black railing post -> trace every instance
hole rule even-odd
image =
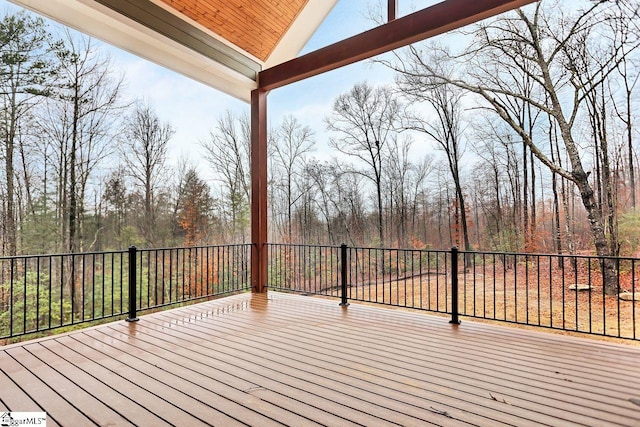
[[[133,322],[138,321],[136,310],[137,289],[136,276],[136,267],[137,249],[134,245],[130,246],[128,251],[129,273],[128,281],[129,287],[129,314],[126,320],[128,322]]]
[[[341,301],[340,306],[345,307],[349,305],[349,303],[347,300],[347,245],[343,243],[341,246]]]
[[[451,247],[451,282],[452,290],[451,294],[452,302],[451,300],[452,317],[449,323],[458,325],[461,323],[459,319],[458,294],[458,252],[459,252],[457,247]]]

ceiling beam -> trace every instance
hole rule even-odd
[[[387,23],[373,29],[260,72],[258,80],[259,87],[264,90],[271,90],[390,51],[461,27],[518,7],[537,1],[536,0],[447,0],[433,6]]]
[[[388,0],[388,14],[387,12],[388,18],[388,22],[395,20],[397,16],[398,2],[398,0]]]

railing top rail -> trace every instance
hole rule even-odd
[[[369,250],[392,251],[414,252],[435,253],[450,253],[450,250],[435,249],[405,248],[399,248],[379,247],[357,246],[351,248],[358,249]]]
[[[640,261],[639,257],[611,256],[603,256],[583,254],[569,254],[565,253],[561,254],[553,253],[527,252],[507,252],[491,251],[471,250],[467,251],[458,249],[458,254],[503,256],[515,256],[522,257],[526,256],[537,257],[550,257],[574,259],[608,259],[624,261]],[[452,249],[399,248],[382,247],[364,246],[356,246],[348,245],[349,249],[367,250],[374,251],[397,251],[414,252],[437,253],[450,253]],[[268,242],[267,245],[278,247],[303,247],[332,248],[339,249],[340,245],[299,244],[291,243],[282,243]]]
[[[640,261],[640,258],[635,257],[613,256],[585,255],[587,254],[568,254],[546,253],[540,253],[532,252],[528,253],[522,252],[507,252],[485,251],[474,251],[476,250],[466,251],[460,250],[457,252],[461,255],[467,254],[472,255],[484,255],[501,256],[536,257],[542,257],[540,258],[549,257],[559,258],[578,259],[606,259],[626,261]]]
[[[607,259],[623,261],[640,261],[639,257],[611,256],[603,256],[583,254],[564,254],[535,252],[511,252],[464,250],[458,250],[458,254],[481,255],[487,255],[499,257],[509,256],[518,257],[551,257],[571,259]],[[97,251],[66,253],[30,254],[24,254],[12,256],[0,256],[0,261],[17,260],[39,258],[103,255],[120,254],[126,254],[129,249],[123,249],[119,250]],[[236,244],[209,245],[191,246],[168,247],[146,248],[136,248],[140,252],[147,252],[177,250],[189,250],[198,249],[217,248],[250,247],[252,243],[240,243]],[[437,253],[450,253],[450,249],[391,248],[387,247],[359,246],[347,246],[352,249],[375,251],[399,251],[414,252]],[[299,247],[339,249],[342,245],[306,244],[302,244],[275,242],[269,242],[265,245],[277,247]]]
[[[69,257],[73,256],[77,257],[82,256],[124,254],[128,254],[128,249],[123,249],[119,250],[98,251],[67,253],[32,254],[24,254],[12,256],[0,256],[0,261],[42,258],[52,258]],[[196,249],[217,248],[244,247],[250,247],[251,243],[243,243],[241,244],[207,245],[197,246],[172,247],[164,248],[136,248],[138,252],[168,251],[169,250],[185,250]]]
[[[189,246],[168,247],[146,248],[135,248],[140,252],[164,251],[173,250],[186,250],[195,249],[218,248],[243,247],[250,247],[253,245],[250,243],[239,243],[237,244],[229,244],[211,245]]]
[[[128,250],[115,250],[113,251],[98,251],[86,252],[66,253],[44,254],[34,254],[32,255],[24,254],[12,256],[0,256],[0,261],[11,260],[41,258],[56,258],[63,257],[80,256],[95,255],[126,254]]]
[[[281,243],[267,242],[266,244],[267,246],[286,247],[304,247],[323,248],[340,249],[341,245],[337,245],[315,244],[305,244],[285,243]]]
[[[378,247],[357,246],[347,245],[349,249],[369,250],[392,251],[422,252],[439,253],[449,253],[450,250],[421,249],[419,248],[400,248]],[[310,247],[331,248],[340,249],[341,245],[331,245],[309,244],[281,243],[277,243],[269,242],[266,244],[271,246],[288,247]]]

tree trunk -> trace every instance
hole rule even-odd
[[[530,250],[531,240],[529,225],[529,172],[527,150],[527,146],[525,140],[523,142],[522,165],[523,169],[522,208],[522,224],[524,243],[524,249],[526,253]]]
[[[78,137],[79,104],[78,93],[78,88],[76,83],[75,89],[72,131],[69,171],[69,211],[68,218],[69,224],[68,231],[69,235],[68,240],[68,251],[73,254],[76,250],[76,229],[77,207],[77,198],[76,189],[77,185],[76,172],[76,165]]]
[[[604,292],[608,295],[614,295],[618,293],[619,286],[615,262],[609,258],[612,254],[607,241],[602,213],[596,199],[594,191],[588,180],[588,175],[584,170],[577,146],[574,141],[570,125],[564,117],[561,104],[552,82],[548,66],[542,59],[540,54],[540,64],[552,106],[552,114],[558,124],[571,166],[571,174],[574,182],[579,191],[583,205],[587,212],[590,229],[597,255],[603,258],[603,280]]]
[[[534,161],[535,157],[531,151],[530,153],[530,165],[531,187],[531,195],[530,218],[530,232],[531,248],[534,252],[538,250],[538,243],[536,237],[537,232],[536,201],[536,180],[535,165]],[[544,201],[544,196],[540,198]],[[544,217],[544,211],[543,214]]]
[[[7,196],[6,205],[5,225],[6,237],[6,251],[8,256],[15,256],[17,249],[16,229],[15,202],[14,172],[13,159],[14,149],[13,138],[7,134],[5,160]]]
[[[630,92],[628,89],[626,98],[627,106],[626,118],[627,134],[628,163],[629,175],[629,182],[631,201],[631,206],[632,210],[635,210],[636,204],[636,187],[635,180],[634,157],[633,138],[632,115],[632,97]]]
[[[379,243],[379,247],[384,247],[384,238],[383,219],[382,196],[382,180],[378,171],[376,171],[376,184],[377,198],[378,208],[377,223]]]
[[[558,191],[558,174],[552,171],[552,182],[553,204],[553,227],[554,247],[557,254],[562,254],[562,237],[560,217],[560,203]],[[551,124],[549,131],[549,138],[551,159],[556,165],[557,140],[557,136],[555,133],[556,128]],[[562,262],[562,258],[558,258],[558,265],[561,266]]]

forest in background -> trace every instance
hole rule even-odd
[[[459,247],[480,250],[637,255],[640,243],[640,217],[636,211],[638,170],[636,117],[640,33],[637,1],[571,1],[543,0],[537,5],[468,27],[448,46],[443,39],[417,44],[374,61],[397,72],[395,84],[373,85],[363,81],[337,97],[325,119],[326,133],[320,136],[294,116],[271,119],[269,142],[269,241],[277,242],[423,248]],[[174,133],[171,122],[159,118],[150,100],[127,101],[123,90],[127,75],[90,39],[48,24],[33,15],[23,12],[4,16],[0,24],[0,219],[0,247],[3,255],[96,251],[136,246],[161,247],[199,244],[243,243],[249,241],[249,114],[224,113],[212,124],[209,137],[201,142],[214,181],[207,180],[195,165],[168,166],[167,150]],[[320,160],[313,151],[326,144],[334,154],[330,160]],[[412,147],[428,144],[433,153],[418,159]]]

